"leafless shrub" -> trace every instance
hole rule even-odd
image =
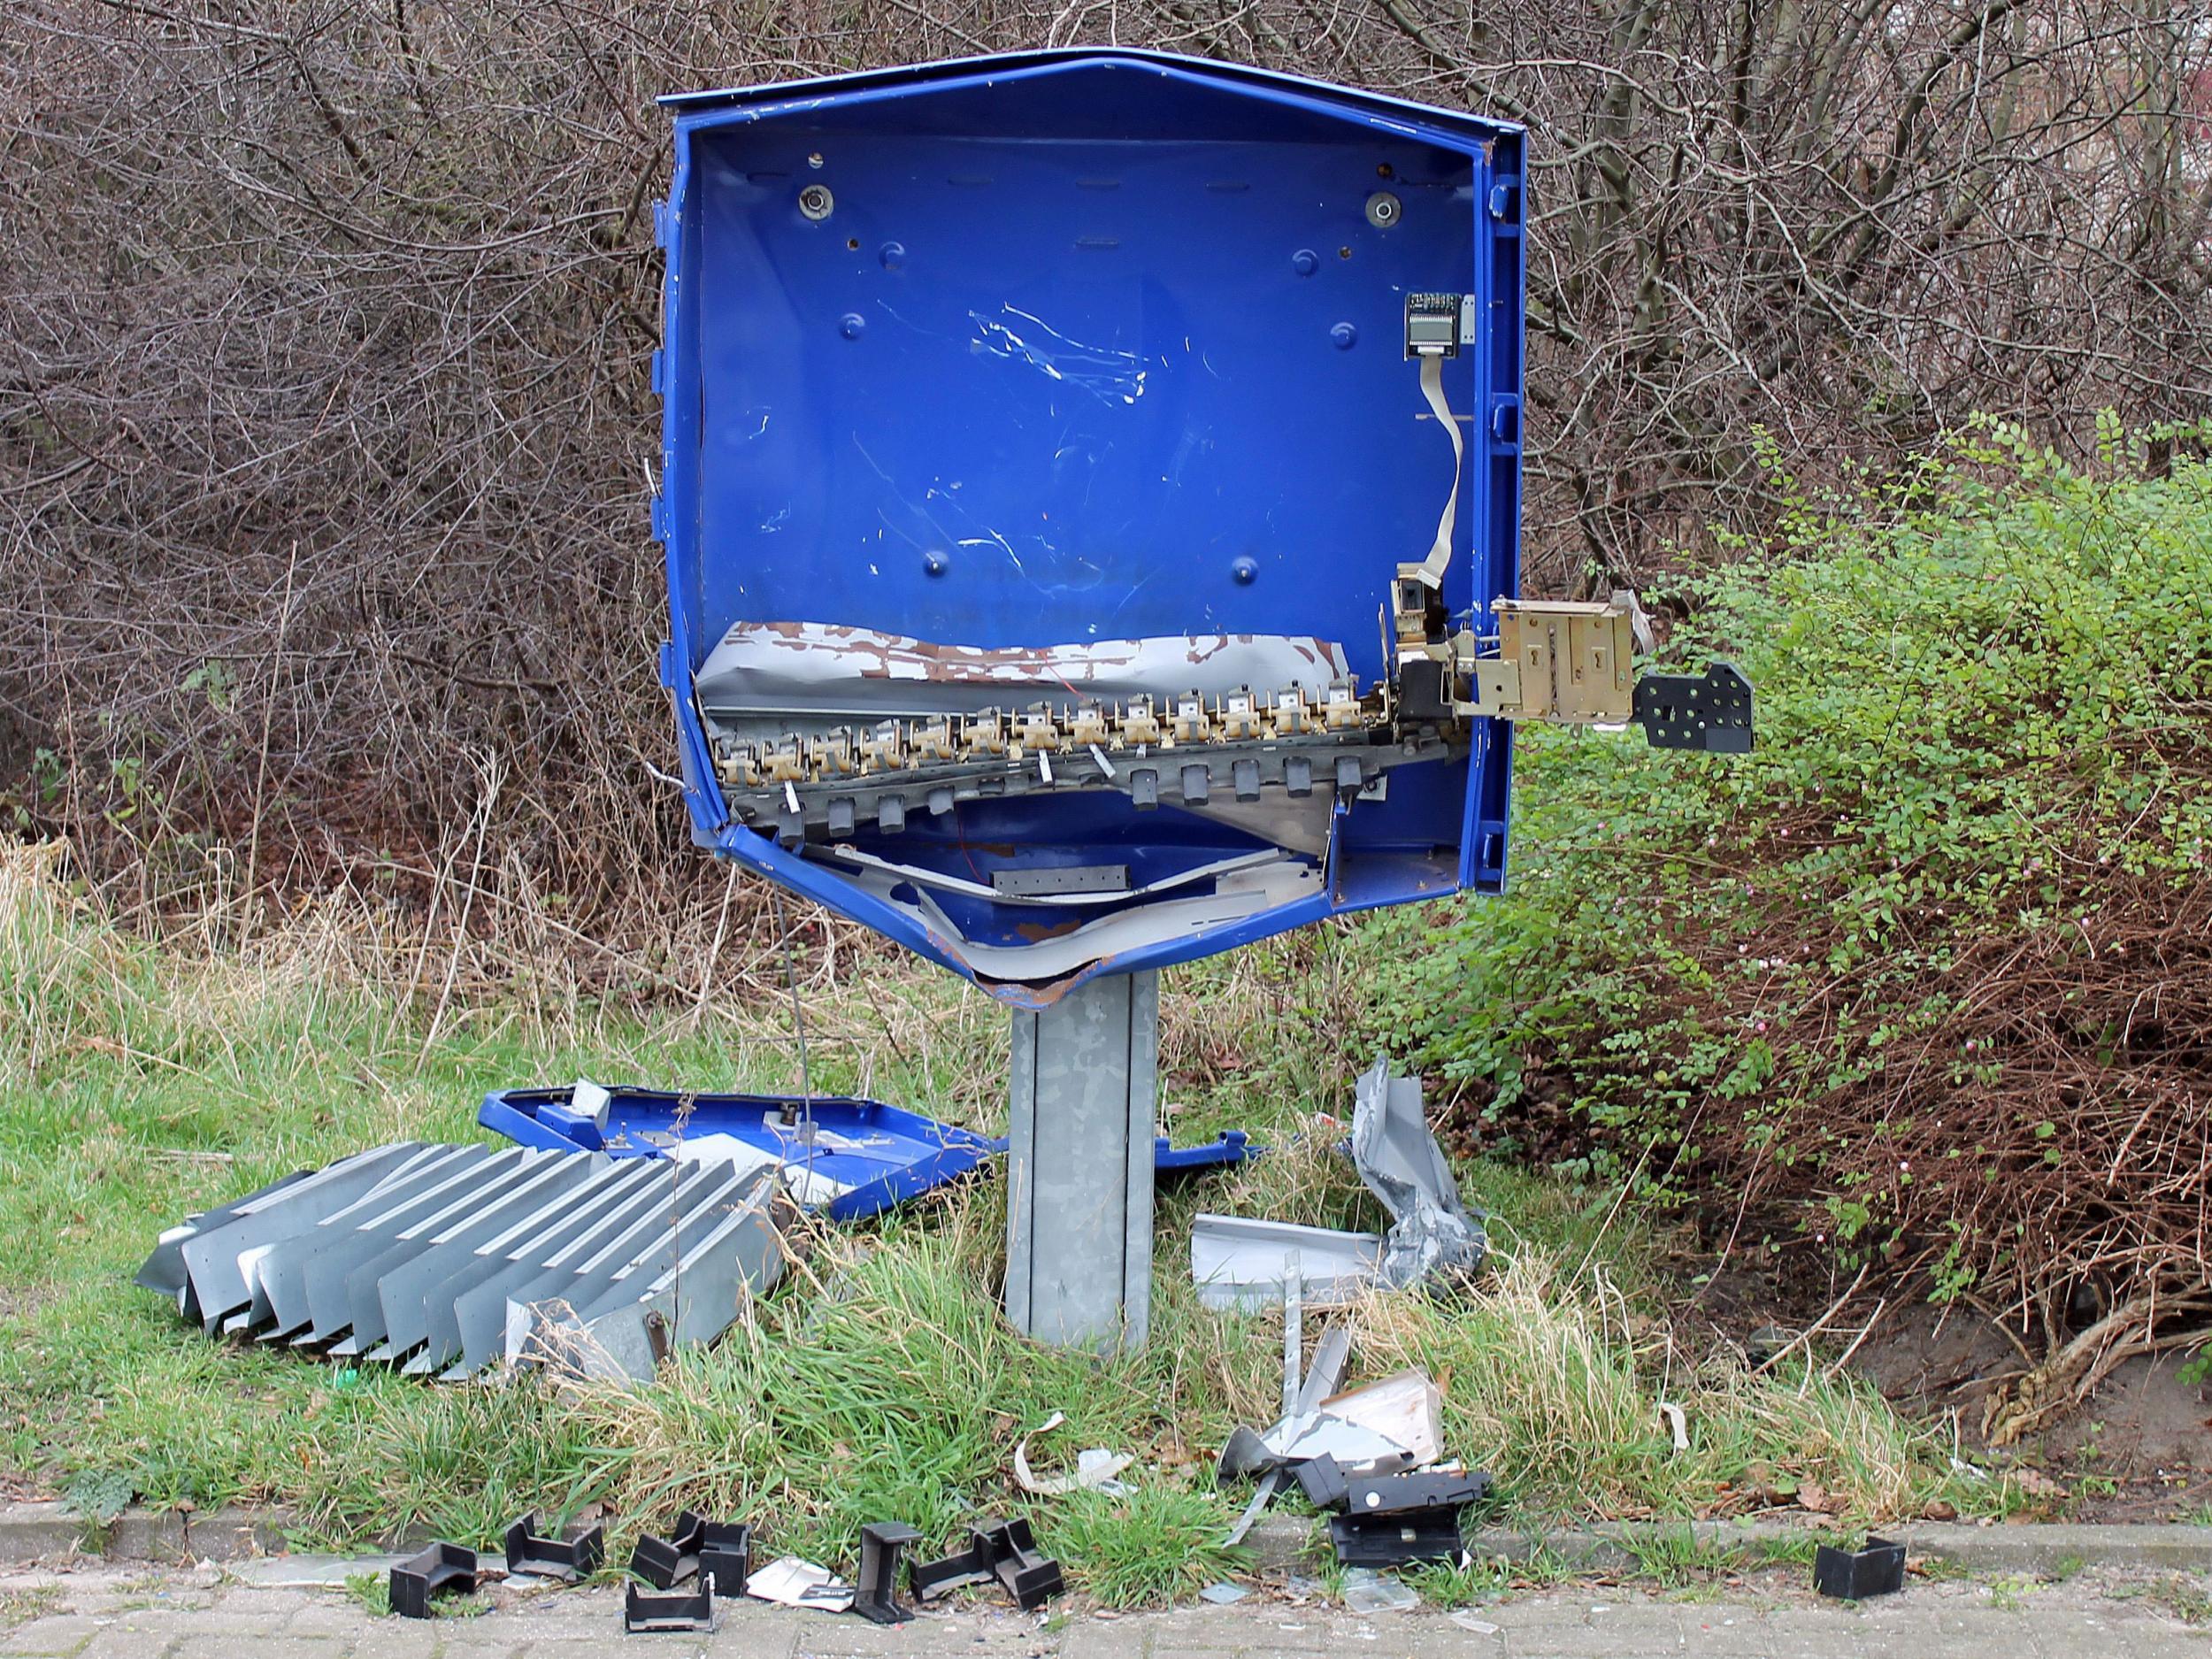
[[[1531,586],[1660,581],[1669,536],[1706,515],[1757,531],[1764,430],[1781,464],[1816,474],[1889,457],[1970,407],[2000,408],[2078,444],[2107,404],[2136,419],[2202,413],[2212,373],[2206,298],[2209,28],[2189,5],[2008,1],[1516,0],[1461,12],[1414,1],[1019,5],[626,4],[624,0],[26,0],[0,30],[0,784],[34,825],[66,829],[152,902],[311,887],[346,870],[426,906],[429,869],[520,872],[580,937],[713,916],[722,888],[681,848],[651,656],[662,632],[659,569],[643,518],[657,437],[644,365],[657,334],[649,210],[667,169],[658,91],[1100,37],[1249,60],[1525,119],[1533,127]],[[741,949],[767,935],[750,910],[716,924]]]

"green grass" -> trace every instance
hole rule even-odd
[[[525,1507],[550,1520],[600,1502],[613,1519],[610,1559],[682,1504],[752,1517],[768,1546],[849,1568],[861,1521],[904,1518],[939,1548],[975,1512],[1026,1512],[1082,1593],[1105,1604],[1162,1602],[1237,1570],[1217,1541],[1244,1495],[1213,1490],[1211,1457],[1233,1423],[1268,1421],[1279,1398],[1279,1325],[1206,1312],[1189,1287],[1183,1239],[1198,1208],[1373,1226],[1381,1213],[1334,1152],[1361,1056],[1338,1024],[1364,979],[1363,934],[1325,929],[1174,976],[1168,1063],[1179,1136],[1239,1123],[1282,1150],[1240,1171],[1201,1179],[1163,1195],[1150,1346],[1118,1363],[1029,1346],[1001,1322],[998,1185],[977,1180],[872,1225],[824,1231],[793,1282],[712,1352],[686,1351],[649,1386],[438,1387],[301,1355],[209,1341],[127,1279],[158,1231],[188,1210],[365,1145],[404,1136],[472,1139],[474,1103],[493,1086],[574,1076],[774,1089],[798,1083],[780,1002],[620,1010],[508,987],[407,996],[347,918],[307,918],[245,950],[139,942],[72,894],[50,849],[0,850],[0,1469],[52,1492],[131,1490],[150,1505],[283,1502],[304,1540],[357,1546],[412,1524],[482,1546]],[[1752,1463],[1820,1482],[1868,1521],[1912,1510],[1939,1494],[1968,1510],[1999,1500],[1950,1483],[1940,1440],[1897,1420],[1868,1390],[1814,1371],[1755,1379],[1673,1345],[1660,1311],[1651,1237],[1615,1191],[1475,1165],[1463,1185],[1496,1213],[1497,1263],[1465,1296],[1379,1300],[1353,1311],[1356,1379],[1424,1364],[1444,1389],[1449,1448],[1498,1476],[1505,1519],[1701,1512]],[[868,1090],[987,1130],[1002,1088],[1001,1011],[933,972],[882,955],[866,963],[865,991],[816,1000],[810,1018],[816,1087]],[[1043,1462],[1097,1444],[1136,1452],[1133,1495],[1027,1500],[1010,1479],[1011,1442],[1056,1409],[1070,1422],[1034,1449]],[[1689,1409],[1692,1450],[1675,1455],[1652,1406],[1662,1390]]]

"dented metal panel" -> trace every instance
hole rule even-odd
[[[587,1310],[569,1351],[591,1354],[594,1371],[645,1376],[670,1344],[711,1341],[735,1317],[745,1297],[771,1288],[782,1275],[784,1206],[774,1170],[740,1171],[729,1163],[673,1165],[574,1153],[404,1143],[379,1148],[201,1213],[162,1234],[137,1279],[205,1326],[460,1380],[500,1360],[511,1295],[574,1294]]]

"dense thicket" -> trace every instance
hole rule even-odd
[[[2155,478],[2117,437],[2093,469],[2074,470],[2005,433],[1881,487],[1804,503],[1779,518],[1779,546],[1702,583],[1701,641],[1737,649],[1762,697],[1760,749],[1728,764],[1556,733],[1524,750],[1522,838],[1510,895],[1474,907],[1428,907],[1392,917],[1380,999],[1436,1072],[1462,1083],[1463,1122],[1479,1142],[1544,1160],[1577,1160],[1694,1209],[1717,1248],[1832,1294],[1929,1294],[1983,1307],[2047,1368],[1993,1395],[1986,1425],[2000,1438],[2026,1432],[2128,1355],[2212,1336],[2212,465],[2182,460]]]
[[[2194,5],[2077,0],[1514,0],[1463,10],[1418,0],[1064,5],[589,0],[26,0],[0,28],[0,788],[31,821],[75,831],[108,866],[189,879],[191,849],[254,863],[253,882],[298,883],[375,852],[492,847],[599,926],[628,911],[683,838],[653,769],[666,748],[649,660],[660,630],[657,570],[644,522],[657,420],[644,369],[657,328],[649,208],[667,166],[656,92],[985,50],[1102,39],[1242,58],[1524,119],[1534,128],[1531,586],[1663,585],[1665,539],[1704,517],[1755,534],[1773,503],[1754,452],[1762,428],[1809,477],[1852,455],[1883,465],[1970,408],[2006,411],[2062,444],[2081,442],[2101,406],[2138,420],[2201,413],[2212,382],[2206,251],[2211,35]]]

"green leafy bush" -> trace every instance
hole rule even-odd
[[[1743,758],[1650,751],[1638,740],[1552,731],[1523,733],[1516,861],[1508,897],[1378,916],[1377,1024],[1458,1090],[1478,1141],[1698,1202],[1719,1231],[1818,1260],[1927,1266],[1945,1295],[2009,1274],[2030,1294],[2079,1272],[2201,1285],[2189,1187],[2212,1107],[2200,1077],[2212,1051],[2212,959],[2204,876],[2212,843],[2212,467],[2197,461],[2146,477],[2112,431],[2099,470],[2077,470],[1993,423],[1974,428],[1911,475],[1792,510],[1773,540],[1693,586],[1669,655],[1734,657],[1757,687],[1757,752]]]

